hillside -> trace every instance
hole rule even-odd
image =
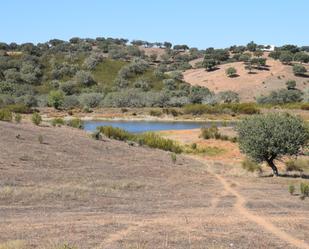
[[[219,65],[217,70],[209,72],[204,69],[205,68],[191,69],[187,70],[183,73],[185,81],[193,85],[198,85],[206,87],[215,92],[225,91],[230,90],[238,93],[242,102],[246,102],[255,101],[255,97],[262,95],[268,95],[271,91],[281,89],[286,87],[285,83],[288,80],[295,80],[297,83],[297,89],[303,90],[309,87],[309,80],[305,77],[299,77],[294,75],[291,66],[283,64],[279,61],[274,60],[270,58],[267,58],[267,70],[254,70],[254,73],[250,74],[245,70],[243,62],[236,62]],[[230,67],[234,67],[237,71],[238,77],[227,77],[225,70]],[[194,64],[201,60],[195,60],[192,64]],[[309,65],[306,65],[307,69],[309,70]]]
[[[171,248],[228,248],[232,246],[240,249],[255,248],[306,248],[309,242],[308,215],[308,200],[301,201],[297,196],[288,196],[286,179],[260,178],[246,175],[237,164],[232,165],[200,159],[200,162],[179,155],[174,164],[169,153],[147,148],[130,146],[125,143],[111,140],[97,141],[90,138],[85,132],[67,127],[39,127],[24,123],[18,124],[0,122],[0,212],[1,216],[0,237],[0,248],[26,249],[31,248],[44,249],[67,248],[90,249]],[[44,140],[41,144],[37,139],[40,134]],[[296,183],[297,179],[289,179]]]

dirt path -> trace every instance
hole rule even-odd
[[[220,175],[213,173],[212,173],[221,183],[226,191],[235,196],[237,199],[235,206],[235,207],[239,213],[243,215],[251,221],[257,224],[269,232],[273,234],[277,237],[287,242],[293,246],[297,248],[305,249],[309,249],[309,245],[303,241],[296,238],[285,232],[281,230],[270,222],[263,218],[263,217],[255,215],[248,210],[245,206],[247,200],[236,191],[232,188],[225,178]]]

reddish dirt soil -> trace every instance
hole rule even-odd
[[[259,178],[248,175],[239,176],[231,174],[230,165],[213,161],[177,155],[176,163],[172,162],[170,153],[142,147],[130,146],[126,143],[108,140],[100,141],[93,140],[85,132],[65,127],[38,127],[24,123],[19,125],[0,122],[0,216],[1,220],[0,233],[0,247],[6,242],[20,240],[26,245],[12,248],[50,248],[65,242],[81,249],[96,248],[116,249],[125,248],[154,248],[158,249],[169,248],[197,249],[206,248],[288,248],[309,248],[309,199],[300,200],[299,196],[288,194],[287,188],[290,183],[299,184],[300,179],[276,178]],[[43,136],[43,143],[39,142],[38,135]]]
[[[254,74],[250,74],[244,69],[244,65],[242,62],[238,62],[219,65],[219,69],[214,71],[208,72],[203,68],[195,69],[190,69],[184,72],[184,80],[193,85],[199,85],[207,87],[212,91],[217,92],[229,90],[237,92],[240,96],[241,100],[245,102],[254,101],[255,97],[262,95],[267,95],[270,91],[279,89],[286,88],[285,81],[292,79],[297,81],[297,88],[301,89],[308,88],[309,84],[308,78],[294,76],[291,66],[285,65],[278,61],[268,58],[267,59],[268,70],[254,70]],[[229,67],[234,67],[237,71],[238,77],[231,78],[226,76],[225,70]],[[305,66],[309,69],[308,65]]]

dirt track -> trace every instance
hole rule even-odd
[[[67,128],[35,127],[29,124],[16,125],[0,122],[0,223],[0,244],[8,241],[21,240],[28,246],[18,248],[52,248],[51,245],[67,242],[80,248],[106,248],[110,249],[127,248],[273,248],[309,248],[309,199],[301,201],[298,196],[290,196],[287,191],[288,182],[300,183],[297,179],[242,177],[230,174],[229,166],[218,163],[202,162],[178,155],[176,164],[172,163],[169,153],[138,147],[133,147],[121,142],[107,140],[106,142],[92,140],[82,131]],[[38,134],[43,135],[44,143],[40,144],[38,140]]]

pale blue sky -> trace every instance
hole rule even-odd
[[[211,47],[225,47],[235,44],[245,44],[252,40],[260,44],[271,44],[280,45],[290,43],[301,45],[309,45],[309,19],[308,15],[309,7],[309,0],[164,0],[149,1],[133,0],[52,0],[48,1],[38,0],[6,0],[1,2],[0,27],[0,41],[9,42],[43,42],[53,38],[68,39],[76,36],[94,38],[98,36],[119,38],[138,39],[150,41],[170,41],[174,44],[185,44],[202,48]]]

